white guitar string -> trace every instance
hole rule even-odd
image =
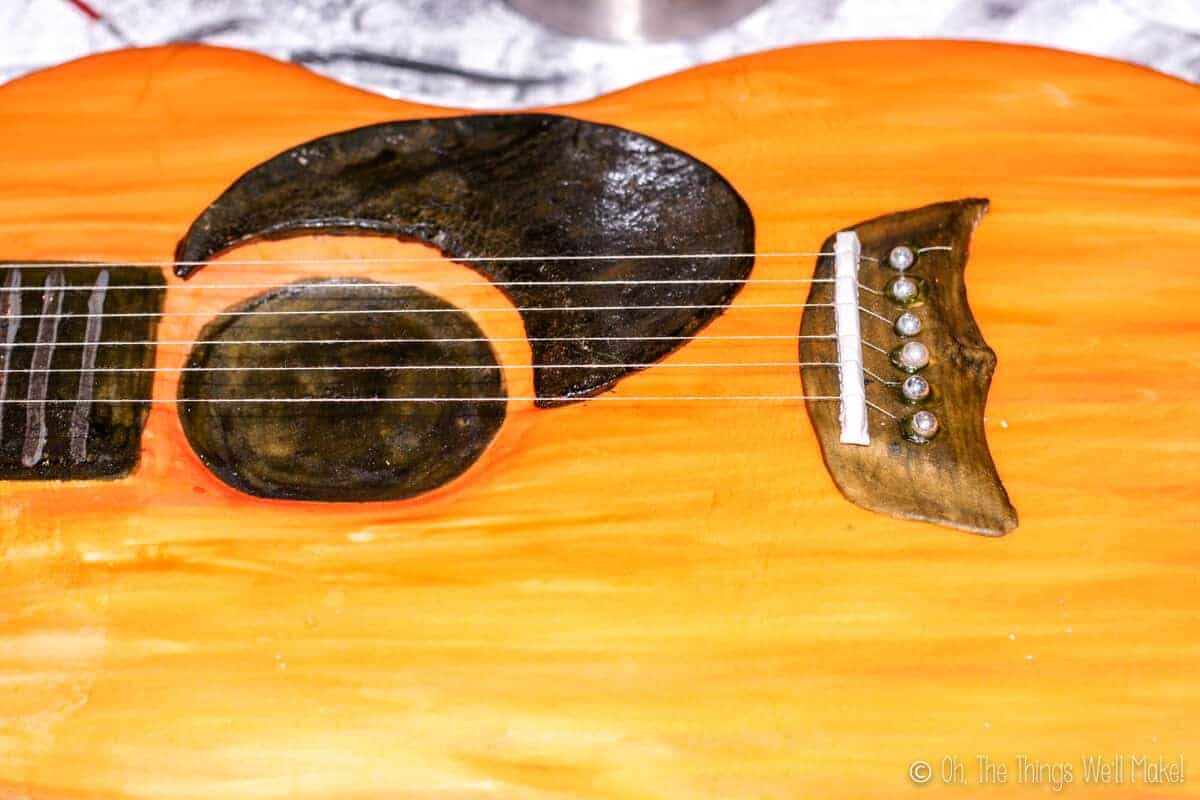
[[[522,370],[527,366],[520,364],[468,365],[454,364],[391,364],[385,365],[241,366],[205,367],[135,367],[15,369],[10,374],[50,373],[55,374],[88,372],[105,373],[258,372],[296,372],[383,371],[492,370]],[[735,368],[796,367],[836,367],[836,362],[773,361],[769,362],[663,362],[580,364],[532,364],[527,367],[535,370],[562,369],[646,369],[650,368],[677,369],[689,368],[708,369]]]
[[[195,262],[5,262],[0,267],[114,268],[139,266],[276,265],[439,263],[443,261],[496,262],[631,260],[675,260],[705,258],[766,258],[833,257],[833,252],[769,252],[761,253],[647,254],[560,256],[468,257],[226,260]],[[841,401],[841,396],[815,395],[747,395],[623,396],[617,394],[596,396],[461,398],[426,397],[416,398],[99,398],[92,402],[106,404],[137,403],[159,404],[170,403],[319,403],[406,402],[412,403],[469,402],[666,402],[721,401],[736,402]],[[238,341],[111,341],[90,343],[94,345],[138,345],[327,344],[361,343],[537,341],[689,341],[704,340],[837,339],[835,334],[811,335],[737,335],[613,337],[550,337],[362,339],[273,339]],[[540,307],[453,309],[408,309],[261,312],[133,313],[106,315],[111,317],[224,316],[360,313],[437,313],[456,310],[471,312],[508,311],[574,311],[727,308],[731,305],[689,305]],[[413,281],[422,285],[481,286],[736,284],[781,284],[834,283],[833,279],[804,278],[786,279],[746,279],[674,279],[475,282]],[[820,367],[839,366],[833,362],[700,362],[675,364],[656,362],[632,364],[557,364],[536,366],[549,369],[656,368]],[[192,368],[196,371],[302,371],[385,369],[511,369],[519,366],[433,365],[339,366],[314,367]],[[293,284],[293,288],[380,288],[409,286],[413,283],[329,283]],[[280,288],[270,284],[181,284],[171,290]],[[736,308],[764,309],[829,307],[835,304],[745,304]],[[99,368],[100,372],[184,372],[189,368]],[[929,246],[916,249],[918,254],[930,251],[953,251],[952,246]],[[161,290],[161,285],[109,287],[113,289]],[[894,420],[896,416],[869,400],[866,406]],[[860,305],[861,311],[890,325],[893,321]],[[885,380],[864,367],[864,371],[882,385],[896,385],[900,382]],[[77,369],[14,370],[14,372],[81,372]],[[36,401],[41,404],[73,403],[78,401],[49,398]],[[4,398],[0,404],[24,405],[34,401]],[[888,351],[864,339],[863,344],[886,356]],[[858,287],[880,297],[884,293],[858,282]],[[47,315],[13,315],[12,319],[39,318]],[[82,342],[62,342],[60,346],[83,346]],[[16,291],[37,290],[41,287],[20,287]],[[879,261],[866,255],[861,260]],[[18,347],[32,343],[12,343]]]
[[[474,313],[509,312],[584,312],[607,311],[729,309],[731,304],[652,304],[648,305],[535,306],[443,307],[364,309],[291,309],[275,311],[196,311],[124,312],[104,314],[105,320],[123,318],[220,317],[283,316],[287,317],[304,316],[330,316],[436,314],[465,312]],[[736,309],[767,310],[832,307],[833,303],[765,303],[761,304],[737,304]],[[8,319],[55,319],[68,318],[76,315],[59,313],[47,315],[36,314],[14,315]]]
[[[132,403],[167,404],[187,403],[212,404],[245,403],[268,404],[315,403],[375,403],[512,402],[674,402],[720,401],[739,402],[766,401],[833,401],[841,399],[835,396],[799,395],[699,395],[672,396],[662,395],[605,395],[593,396],[570,396],[452,397],[308,397],[284,398],[260,397],[228,398],[166,398],[120,399],[111,398],[93,399],[93,403],[113,404]],[[48,404],[76,403],[73,399],[49,398],[42,402]],[[0,403],[11,404],[26,404],[34,401],[23,399],[3,399]]]
[[[103,398],[91,400],[93,404],[109,405],[139,403],[154,405],[185,404],[225,405],[234,404],[267,404],[271,405],[321,403],[422,403],[465,402],[549,402],[553,403],[600,402],[733,402],[840,402],[841,397],[818,395],[731,395],[727,396],[707,395],[672,396],[650,395],[627,396],[613,395],[593,396],[560,396],[538,397],[532,396],[484,397],[339,398],[165,398],[125,399]],[[866,406],[893,420],[898,420],[897,416],[868,400]],[[23,405],[33,402],[26,399],[6,399],[0,399],[0,405]],[[73,400],[49,398],[41,402],[47,405],[58,405],[77,402]]]
[[[330,282],[277,284],[273,283],[206,284],[193,282],[170,285],[170,291],[244,290],[249,289],[325,289],[341,288],[363,290],[395,288],[413,288],[418,286],[463,287],[488,287],[604,286],[657,285],[692,285],[799,284],[832,283],[834,279],[804,278],[748,279],[643,279],[491,281],[482,277],[475,281],[429,281],[415,278],[406,282]],[[160,290],[168,288],[154,283],[110,286],[109,291]],[[0,291],[41,291],[41,287],[34,285]],[[63,289],[73,291],[90,291],[90,286],[70,286]],[[0,262],[0,268],[8,266]]]
[[[832,252],[775,251],[771,252],[625,254],[501,256],[440,255],[436,256],[303,259],[214,259],[201,261],[137,260],[118,262],[90,261],[86,263],[79,261],[6,262],[12,266],[73,268],[128,266],[132,267],[225,266],[273,266],[281,264],[308,265],[415,263],[441,263],[447,261],[460,262],[493,263],[601,261],[716,259],[745,258],[800,258],[834,256]],[[878,260],[863,255],[866,260]]]
[[[434,342],[455,343],[490,342],[580,342],[603,341],[744,341],[771,340],[822,339],[832,340],[837,337],[831,334],[792,335],[788,334],[744,334],[740,335],[611,336],[515,337],[441,337],[298,339],[293,338],[271,339],[250,339],[233,342],[218,339],[176,340],[107,340],[96,343],[103,346],[184,346],[189,347],[199,345],[281,345],[304,344],[330,345],[345,344],[397,344]],[[36,343],[24,342],[13,342],[13,348],[32,347]],[[83,346],[83,342],[59,342],[58,347]]]
[[[894,320],[888,318],[864,306],[860,305],[859,310],[871,317],[881,321],[889,325],[894,325]]]

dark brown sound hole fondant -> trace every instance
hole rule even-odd
[[[306,281],[262,294],[216,318],[201,333],[179,384],[180,417],[188,439],[203,462],[229,485],[260,497],[320,501],[364,501],[404,499],[437,488],[463,473],[483,453],[505,418],[505,383],[492,348],[471,317],[446,302],[416,288],[338,281]]]

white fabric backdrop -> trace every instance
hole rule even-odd
[[[619,45],[571,38],[543,28],[518,15],[501,0],[82,0],[105,17],[106,25],[90,19],[68,0],[0,0],[0,81],[36,68],[127,44],[146,45],[188,39],[258,50],[280,58],[298,60],[341,80],[387,94],[448,105],[479,108],[509,108],[578,100],[695,64],[788,44],[851,38],[902,37],[972,38],[1039,44],[1139,62],[1191,80],[1200,80],[1200,0],[773,0],[732,27],[691,42],[650,45]]]

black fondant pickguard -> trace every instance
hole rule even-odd
[[[528,281],[530,285],[501,287],[518,309],[543,308],[547,311],[521,311],[532,349],[536,392],[541,406],[588,396],[609,387],[636,367],[605,365],[654,363],[680,346],[728,305],[752,267],[752,258],[734,256],[754,251],[752,215],[738,193],[712,167],[663,143],[625,129],[546,114],[504,114],[391,122],[330,135],[288,150],[247,172],[200,215],[177,248],[180,262],[202,262],[231,247],[251,240],[311,233],[369,233],[424,240],[497,282]],[[715,257],[668,259],[552,260],[562,256],[719,254]],[[593,283],[597,281],[664,280],[709,281],[677,283]],[[591,365],[590,369],[552,370],[540,366],[561,363]],[[533,261],[489,261],[485,258],[547,256]],[[197,265],[182,263],[177,272],[186,277]]]
[[[201,333],[179,385],[179,413],[187,438],[203,462],[223,481],[250,494],[268,498],[325,501],[397,500],[429,491],[457,477],[479,458],[505,419],[505,381],[490,345],[473,319],[450,304],[418,289],[363,281],[349,287],[343,278],[321,287],[308,278],[304,288],[288,285],[258,296],[215,318]],[[279,337],[282,321],[293,331],[282,344],[240,343]],[[303,312],[302,316],[276,315],[272,312]]]

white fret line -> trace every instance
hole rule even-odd
[[[103,309],[109,282],[109,273],[106,269],[99,272],[88,300],[86,327],[80,365],[80,375],[76,402],[69,425],[69,454],[73,463],[80,464],[87,459],[87,443],[90,430],[90,419],[96,371],[95,364],[103,319]]]
[[[2,346],[0,350],[0,442],[3,438],[3,418],[4,402],[7,398],[7,394],[11,357],[20,324],[18,320],[21,314],[22,294],[20,290],[22,274],[20,269],[12,269],[6,278],[3,304],[4,310],[2,322],[4,332]]]
[[[48,436],[46,421],[46,403],[50,376],[48,370],[51,363],[59,326],[64,293],[65,276],[61,270],[53,270],[47,276],[44,283],[42,311],[38,325],[35,350],[31,362],[31,370],[45,370],[41,372],[31,372],[28,389],[29,404],[26,409],[26,426],[21,461],[25,467],[34,467],[41,461]]]

